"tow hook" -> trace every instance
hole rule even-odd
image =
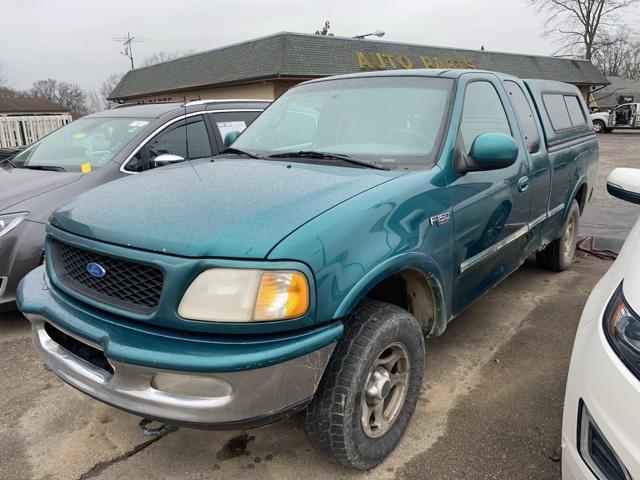
[[[168,425],[159,421],[152,419],[144,418],[138,423],[138,428],[141,434],[145,436],[149,436],[154,437],[162,435],[170,432],[175,429],[175,426]],[[148,425],[155,424],[152,426]]]

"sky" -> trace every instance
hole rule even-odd
[[[282,31],[313,33],[329,19],[334,35],[353,36],[379,30],[386,32],[384,40],[442,46],[479,49],[483,44],[487,50],[549,55],[555,51],[552,41],[541,36],[545,20],[522,0],[408,0],[400,1],[378,0],[357,1],[339,0],[233,0],[170,0],[3,0],[0,36],[0,60],[4,61],[10,87],[27,88],[38,79],[51,78],[79,83],[84,89],[98,89],[107,75],[128,70],[130,61],[120,53],[121,45],[112,39],[125,36],[129,31],[142,41],[133,45],[134,59],[139,61],[157,51],[201,51]]]

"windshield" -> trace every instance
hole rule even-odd
[[[85,173],[103,166],[135,136],[150,123],[148,119],[140,118],[82,118],[53,132],[13,158],[12,163],[19,168],[55,167],[70,171],[81,171]]]
[[[340,154],[390,167],[409,164],[421,165],[432,164],[442,132],[453,81],[448,79],[421,77],[368,77],[333,80],[311,83],[293,88],[277,100],[245,130],[233,144],[234,148],[262,156],[302,151],[307,151]]]

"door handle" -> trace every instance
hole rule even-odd
[[[529,180],[530,180],[528,176],[523,176],[518,180],[517,184],[518,190],[519,192],[523,192],[527,190],[529,185]]]

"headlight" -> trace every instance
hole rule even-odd
[[[604,328],[605,334],[609,342],[613,349],[629,369],[640,379],[640,319],[636,313],[628,306],[623,296],[621,284],[616,291],[610,301],[605,312],[604,319]]]
[[[20,224],[27,216],[28,212],[20,212],[22,213],[8,214],[4,215],[0,215],[0,237],[1,237],[7,234]]]
[[[272,271],[220,268],[207,270],[198,275],[188,288],[181,301],[178,310],[180,316],[187,319],[222,322],[253,322],[279,320],[294,318],[303,315],[309,307],[309,287],[305,275],[297,271]]]

